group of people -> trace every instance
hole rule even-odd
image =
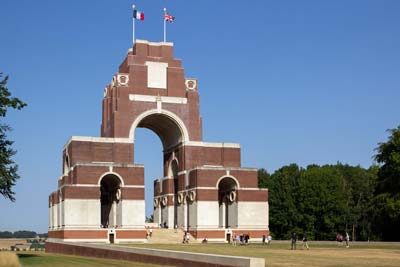
[[[248,234],[232,235],[232,242],[231,242],[233,246],[240,245],[245,245],[249,244],[250,238],[249,232]]]
[[[338,246],[342,246],[343,244],[343,240],[344,240],[346,244],[346,248],[349,248],[349,245],[350,237],[347,231],[344,238],[341,233],[338,233],[336,236],[336,241]]]
[[[270,234],[267,236],[264,234],[263,233],[262,240],[262,244],[265,245],[265,244],[270,245],[272,240],[272,236]]]
[[[293,232],[291,238],[291,250],[296,250],[297,248],[297,233],[295,232]],[[309,248],[307,236],[304,232],[302,240],[302,249],[306,248],[308,250]]]
[[[163,222],[165,223],[160,223],[160,228],[163,228],[168,229],[168,225],[167,222]]]

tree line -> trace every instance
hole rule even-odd
[[[0,238],[35,238],[39,236],[41,238],[45,238],[47,237],[47,233],[41,234],[37,234],[36,232],[32,231],[20,230],[22,231],[9,232],[11,231],[0,231]]]
[[[388,141],[377,145],[375,159],[377,164],[372,166],[367,169],[360,166],[352,166],[340,163],[333,165],[325,165],[321,166],[313,164],[303,168],[295,164],[284,166],[270,174],[264,169],[258,170],[259,187],[269,189],[269,213],[270,217],[269,226],[272,236],[278,239],[288,239],[294,230],[301,235],[306,234],[310,240],[334,240],[337,233],[343,233],[347,232],[351,235],[353,240],[373,240],[400,241],[400,125],[395,129],[389,130],[390,135]]]

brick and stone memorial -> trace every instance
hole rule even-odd
[[[152,130],[160,138],[163,148],[163,178],[154,181],[153,215],[156,223],[172,228],[176,225],[181,228],[189,231],[194,238],[199,239],[206,237],[211,241],[228,241],[235,234],[249,234],[252,240],[261,239],[262,235],[268,233],[268,191],[257,187],[257,169],[241,167],[241,149],[238,143],[213,143],[204,141],[199,99],[199,82],[193,78],[185,78],[181,60],[174,57],[173,44],[168,42],[152,42],[137,40],[133,48],[129,49],[117,72],[103,91],[102,114],[100,137],[74,136],[64,145],[62,153],[63,167],[62,175],[58,180],[58,189],[49,195],[49,240],[58,241],[114,243],[141,241],[146,240],[145,217],[145,199],[144,166],[135,162],[134,155],[136,129],[142,127]]]

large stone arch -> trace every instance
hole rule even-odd
[[[153,109],[142,113],[135,119],[131,126],[129,134],[129,138],[134,144],[135,140],[135,134],[136,128],[140,128],[140,127],[149,129],[156,133],[160,138],[163,144],[164,150],[180,143],[184,143],[189,141],[189,133],[186,126],[179,116],[167,110],[161,109]]]

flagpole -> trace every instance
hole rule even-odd
[[[164,42],[166,42],[166,17],[165,19],[166,12],[166,8],[162,9],[164,10],[164,19],[163,17],[164,23]]]
[[[132,47],[134,47],[135,43],[135,22],[136,18],[135,20],[134,16],[132,16],[132,21],[133,19],[132,24]],[[134,5],[132,5],[133,12],[135,10],[136,6]]]

